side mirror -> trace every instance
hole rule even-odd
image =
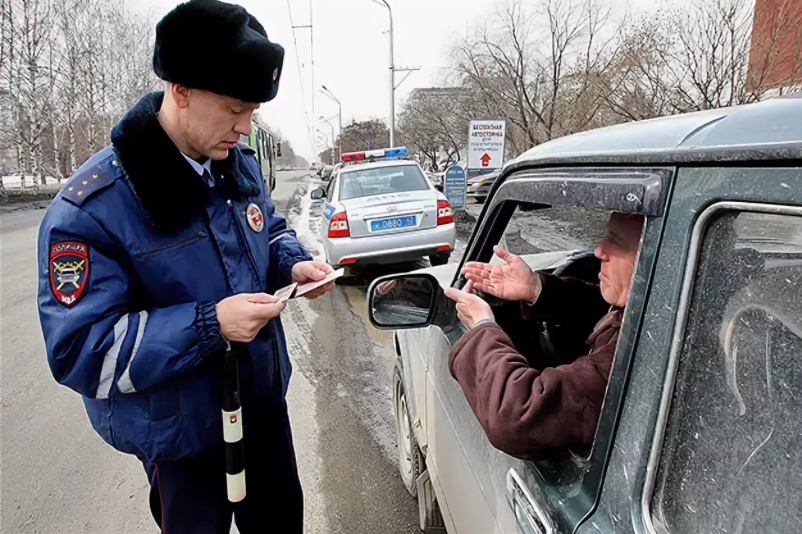
[[[430,325],[434,320],[438,299],[442,290],[436,278],[430,274],[418,273],[405,274],[384,276],[375,280],[368,289],[368,314],[371,324],[378,329],[403,329],[418,328]]]
[[[326,196],[324,188],[317,188],[311,192],[311,199],[314,200],[320,200],[324,198]]]

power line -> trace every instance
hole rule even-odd
[[[294,49],[298,73],[299,85],[300,85],[305,121],[307,128],[307,136],[309,144],[309,147],[312,153],[312,160],[314,161],[317,156],[317,153],[314,141],[312,135],[312,128],[309,117],[305,94],[300,61],[298,51],[297,40],[295,30],[295,26],[293,22],[290,0],[286,0],[289,18],[294,44]]]

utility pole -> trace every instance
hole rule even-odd
[[[393,147],[395,143],[395,90],[409,75],[412,71],[421,70],[417,67],[407,68],[396,68],[394,64],[394,44],[393,23],[392,10],[387,0],[372,0],[377,4],[382,5],[388,9],[389,19],[389,72],[390,106],[389,124],[390,140],[390,147]],[[395,83],[395,72],[407,72],[407,77],[406,75],[397,86]]]
[[[338,147],[339,157],[342,158],[342,137],[343,133],[342,124],[342,107],[340,102],[327,87],[323,84],[321,93],[328,97],[338,104],[338,126],[339,130],[338,143]]]
[[[310,54],[311,58],[310,62],[311,66],[311,98],[312,116],[315,117],[315,103],[314,90],[315,86],[314,77],[314,49],[313,26],[313,9],[312,0],[309,0],[309,25],[292,25],[291,29],[309,29],[310,33]],[[288,10],[289,8],[289,1],[288,3]],[[296,44],[296,51],[297,49],[297,42]]]

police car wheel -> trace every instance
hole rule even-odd
[[[396,423],[398,450],[398,465],[401,479],[410,494],[417,499],[417,480],[421,473],[423,462],[423,457],[414,436],[407,403],[407,399],[403,381],[403,374],[401,365],[399,360],[395,367],[393,384],[394,400],[394,411]]]

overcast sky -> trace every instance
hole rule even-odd
[[[296,29],[294,42],[290,19],[295,26],[309,25],[310,19],[310,0],[238,0],[241,4],[263,24],[270,39],[282,45],[286,51],[280,91],[275,100],[263,105],[259,113],[268,124],[279,129],[291,142],[296,152],[308,159],[314,153],[307,127],[309,123],[331,137],[331,127],[316,120],[321,116],[328,118],[337,115],[337,105],[319,92],[321,84],[327,86],[341,102],[343,123],[375,117],[386,120],[389,112],[388,39],[388,10],[372,0],[312,0],[314,33],[314,93],[311,84],[310,34],[308,29]],[[448,66],[448,48],[457,34],[465,34],[468,26],[480,22],[495,11],[497,3],[506,0],[388,0],[393,8],[396,67],[420,66],[421,71],[413,72],[396,92],[396,112],[411,89],[436,85],[441,68]],[[180,2],[173,0],[132,0],[129,4],[158,20]],[[619,0],[620,4],[636,4],[640,2]],[[648,3],[653,6],[661,2],[656,0]],[[397,82],[404,75],[397,72]],[[314,97],[314,117],[311,111]]]

